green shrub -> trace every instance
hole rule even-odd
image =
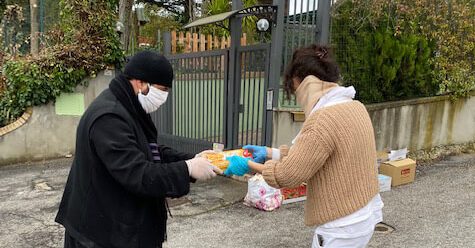
[[[42,50],[37,57],[9,57],[3,65],[2,77],[4,84],[4,91],[0,93],[0,126],[4,126],[13,121],[23,113],[27,107],[45,104],[54,100],[63,92],[72,92],[87,76],[94,75],[97,71],[102,69],[108,64],[115,64],[123,60],[123,54],[118,37],[114,29],[117,1],[113,0],[92,1],[72,0],[60,0],[61,18],[60,29],[52,31],[48,37],[50,46]]]
[[[475,16],[475,6],[467,4],[469,0],[456,1],[402,0],[391,1],[377,0],[346,0],[338,2],[333,8],[332,19],[332,44],[335,48],[337,60],[342,68],[343,83],[356,86],[359,99],[368,103],[403,99],[447,93],[462,97],[475,87],[475,30],[473,26],[473,20]]]

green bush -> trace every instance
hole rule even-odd
[[[72,92],[78,83],[87,75],[85,71],[71,68],[66,68],[60,64],[53,65],[49,70],[44,70],[39,64],[28,61],[10,61],[4,64],[4,74],[7,79],[7,88],[4,94],[0,100],[1,111],[0,116],[0,123],[6,125],[9,120],[14,120],[24,112],[27,107],[32,106],[42,105],[54,100],[62,92]]]
[[[395,33],[387,22],[388,18],[382,18],[382,22],[376,25],[368,20],[355,24],[355,20],[362,20],[354,16],[354,5],[352,1],[347,1],[338,7],[338,14],[334,16],[332,28],[332,43],[334,47],[337,60],[342,70],[343,84],[352,85],[357,89],[359,99],[367,103],[404,99],[408,98],[435,95],[438,91],[438,83],[434,79],[430,59],[433,55],[434,46],[421,34],[406,32]],[[363,16],[368,13],[358,13]]]
[[[117,1],[113,0],[92,1],[72,0],[60,0],[61,10],[61,28],[51,32],[48,38],[50,46],[42,50],[37,57],[9,57],[3,60],[8,61],[3,64],[2,78],[4,89],[0,96],[0,126],[4,126],[13,121],[23,113],[27,107],[45,104],[54,100],[63,92],[71,92],[82,82],[85,77],[92,75],[109,64],[115,64],[123,60],[123,54],[118,37],[114,29]]]
[[[469,0],[451,1],[435,0],[397,0],[393,1],[377,0],[343,0],[333,5],[332,20],[332,44],[335,48],[337,60],[342,67],[343,83],[355,85],[359,94],[359,99],[365,102],[378,102],[449,93],[455,96],[464,96],[475,87],[475,30],[472,25],[475,17],[475,7]]]

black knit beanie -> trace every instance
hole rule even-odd
[[[125,66],[124,70],[124,74],[129,77],[134,79],[138,79],[147,82],[151,84],[157,84],[162,85],[168,87],[172,87],[173,75],[173,69],[169,61],[164,56],[152,51],[142,51],[137,53],[129,59]]]

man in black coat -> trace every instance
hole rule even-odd
[[[172,85],[173,75],[172,66],[166,58],[154,52],[146,51],[135,54],[127,63],[122,74],[113,79],[108,88],[95,99],[82,116],[77,129],[76,152],[56,219],[56,221],[65,227],[65,247],[125,247],[123,248],[161,247],[166,237],[167,206],[166,197],[176,198],[186,195],[190,188],[190,180],[206,180],[216,176],[215,172],[221,172],[202,157],[180,152],[157,144],[157,132],[149,114],[159,108],[166,100],[168,92]]]

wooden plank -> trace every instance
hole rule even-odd
[[[206,45],[206,49],[209,51],[213,50],[213,39],[212,35],[208,35],[206,36],[207,40]],[[207,63],[207,67],[209,71],[212,71],[213,67],[213,59],[210,57],[208,57]]]
[[[225,37],[222,37],[221,42],[221,49],[225,49],[227,44],[226,39]]]
[[[203,34],[198,35],[200,36],[200,51],[205,51],[206,49],[206,36]]]
[[[177,42],[176,31],[171,31],[171,42],[172,50],[172,54],[176,54],[177,50]]]
[[[241,39],[241,46],[246,46],[247,40],[247,34],[245,33],[243,33]]]
[[[219,49],[220,48],[219,44],[219,40],[217,36],[214,36],[214,44],[213,44],[215,49]]]
[[[185,53],[189,53],[191,50],[191,34],[190,32],[186,32],[185,48]]]
[[[192,43],[194,44],[192,44],[193,52],[198,52],[198,35],[197,33],[193,33],[193,39]]]
[[[212,35],[207,35],[207,45],[206,43],[207,47],[207,50],[213,50],[213,39]]]
[[[179,33],[178,43],[178,47],[180,47],[180,49],[184,49],[184,33],[182,32]]]

